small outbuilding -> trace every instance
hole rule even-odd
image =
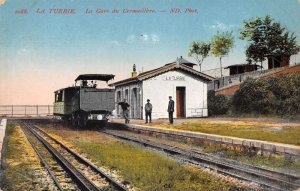
[[[231,65],[224,68],[225,69],[229,69],[229,73],[230,77],[232,75],[240,74],[248,72],[256,71],[259,67],[260,68],[262,67],[256,64],[234,64],[236,65]]]
[[[134,66],[131,78],[125,79],[109,85],[115,87],[115,101],[118,102],[126,99],[130,106],[130,118],[135,118],[144,119],[144,106],[147,102],[145,100],[149,99],[153,106],[152,115],[152,119],[163,118],[167,118],[168,116],[167,110],[168,106],[168,97],[171,95],[175,103],[174,118],[199,117],[205,117],[208,115],[207,106],[207,85],[209,81],[214,80],[214,78],[210,76],[193,69],[194,64],[180,57],[175,61],[158,68],[137,74]],[[116,105],[117,115],[122,113],[120,106]]]
[[[264,55],[267,57],[268,61],[268,69],[271,69],[276,68],[289,66],[290,59],[290,55],[280,54],[266,54],[268,55]]]

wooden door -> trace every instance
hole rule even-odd
[[[185,117],[185,87],[176,87],[176,104],[177,118],[181,118]]]

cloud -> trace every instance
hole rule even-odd
[[[300,0],[298,0],[298,3],[300,3]]]
[[[144,41],[148,41],[149,37],[147,34],[141,34],[140,37],[141,40]]]
[[[129,43],[135,42],[152,43],[157,43],[161,40],[160,39],[158,35],[153,33],[150,35],[147,34],[147,33],[143,33],[138,35],[132,34],[128,35],[127,39],[125,40]]]
[[[4,4],[6,0],[0,0],[0,6]]]
[[[160,41],[160,40],[159,36],[155,34],[151,34],[151,38],[152,42],[155,42],[156,43]]]
[[[226,24],[222,22],[218,21],[215,21],[214,24],[207,26],[209,25],[204,25],[205,28],[208,28],[212,30],[223,31],[230,30],[236,27],[236,25],[232,24]]]
[[[226,30],[228,28],[224,23],[220,22],[217,21],[216,24],[211,25],[210,27],[211,29]]]

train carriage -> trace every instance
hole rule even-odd
[[[89,124],[93,123],[105,125],[107,123],[108,119],[112,112],[115,107],[114,96],[115,91],[111,88],[97,88],[96,81],[108,81],[113,79],[115,75],[109,74],[84,74],[80,75],[75,79],[75,86],[60,89],[54,92],[55,93],[54,112],[54,116],[61,119],[66,120],[71,122],[73,126],[80,127],[85,127]],[[80,85],[76,85],[79,81]]]

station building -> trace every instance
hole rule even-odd
[[[175,103],[174,118],[199,117],[205,117],[208,115],[207,102],[207,86],[209,81],[214,80],[214,78],[210,76],[195,70],[193,68],[195,64],[186,60],[181,57],[175,61],[158,68],[137,74],[134,66],[131,78],[125,79],[109,85],[115,87],[115,101],[118,102],[123,101],[125,98],[130,105],[130,118],[143,119],[144,117],[144,106],[149,98],[153,106],[152,115],[152,119],[163,118],[168,118],[167,107],[168,109],[169,96],[172,96]],[[116,105],[116,111],[121,116],[122,110],[120,106]]]

